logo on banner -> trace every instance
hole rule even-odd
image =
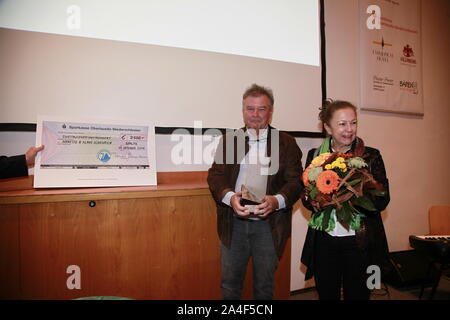
[[[401,57],[400,58],[401,61],[407,64],[416,65],[416,59],[412,58],[414,57],[414,52],[412,48],[407,44],[403,49],[403,56]]]
[[[386,76],[380,76],[374,75],[373,78],[373,90],[377,91],[381,91],[384,92],[387,86],[388,87],[392,87],[394,84],[394,80]]]
[[[417,81],[399,80],[400,90],[409,92],[413,94],[418,94],[418,83]]]
[[[382,37],[381,41],[373,41],[372,43],[376,45],[381,47],[381,49],[373,49],[372,51],[372,55],[376,56],[377,61],[385,63],[388,63],[390,58],[391,58],[395,57],[393,53],[385,50],[385,47],[392,47],[393,45],[394,44],[385,42],[384,37]]]
[[[108,150],[104,149],[102,150],[100,150],[97,154],[97,159],[104,163],[108,162],[111,158],[111,154]]]

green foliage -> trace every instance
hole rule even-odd
[[[324,210],[323,218],[322,223],[322,230],[327,230],[329,226],[329,223],[332,210],[335,210],[331,207],[326,207]]]
[[[376,209],[373,203],[369,198],[365,196],[360,196],[362,197],[353,197],[351,201],[354,206],[358,206],[370,211],[376,211]]]
[[[316,230],[320,230],[328,232],[334,230],[335,226],[335,220],[339,221],[347,230],[352,229],[358,231],[361,227],[361,219],[365,216],[355,209],[349,201],[343,203],[342,207],[339,210],[331,206],[325,207],[322,211],[314,212],[311,217],[309,222],[309,226]]]
[[[335,171],[341,179],[345,178],[345,177],[347,174],[347,172],[344,172],[339,169],[333,169],[333,171]]]
[[[366,192],[374,196],[383,196],[385,195],[385,191],[383,191],[375,189],[368,189],[370,190],[366,190]]]
[[[334,207],[332,211],[331,210],[330,219],[328,225],[328,227],[324,230],[327,232],[334,230],[335,226],[336,209]]]
[[[309,226],[317,230],[322,230],[323,211],[324,210],[317,212],[313,212],[313,214],[312,214],[309,222]]]
[[[315,198],[319,192],[319,190],[315,187],[311,190],[310,195],[310,196],[312,199],[316,199]]]
[[[314,212],[311,217],[309,222],[309,226],[317,230],[322,230],[328,232],[334,229],[335,227],[335,221],[334,219],[336,210],[333,207],[329,206],[318,212]]]
[[[361,226],[361,220],[364,215],[360,214],[355,214],[351,223],[350,224],[350,228],[354,230],[360,230]]]
[[[338,221],[347,229],[348,229],[353,218],[353,211],[348,202],[344,202],[343,204],[342,202],[342,207],[337,214]]]
[[[353,179],[355,180],[347,181],[347,185],[348,184],[351,186],[353,186],[361,182],[361,179]]]

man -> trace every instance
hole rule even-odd
[[[42,150],[44,146],[38,147],[30,147],[26,153],[22,155],[12,156],[13,157],[0,156],[0,179],[7,178],[17,177],[28,176],[28,168],[34,166],[36,156],[38,152]]]
[[[300,180],[302,172],[301,158],[302,154],[294,138],[277,130],[269,125],[272,118],[274,101],[271,89],[254,84],[243,94],[243,118],[245,127],[233,133],[224,135],[219,143],[214,162],[208,172],[208,183],[217,207],[218,234],[221,241],[221,261],[222,273],[221,286],[223,299],[240,299],[248,261],[251,255],[253,262],[253,278],[254,298],[258,300],[273,298],[274,274],[286,242],[291,233],[291,221],[292,207],[299,198],[302,191]],[[249,156],[253,155],[264,154],[267,158],[271,168],[266,168],[267,180],[266,186],[262,186],[266,192],[261,203],[256,206],[253,213],[248,207],[243,205],[241,187],[248,181],[252,181],[250,163],[254,163]],[[262,159],[257,159],[263,169]]]

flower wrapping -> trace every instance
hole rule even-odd
[[[335,221],[339,221],[347,230],[352,229],[356,231],[361,230],[361,220],[364,216],[361,209],[362,208],[368,211],[377,211],[371,199],[373,196],[384,196],[383,186],[374,179],[367,169],[368,165],[362,157],[355,156],[352,154],[342,154],[335,152],[327,152],[319,155],[313,159],[311,163],[303,172],[302,179],[305,186],[305,192],[303,196],[306,201],[310,203],[314,211],[311,216],[309,224],[313,229],[322,230],[327,232],[332,231],[335,227]]]

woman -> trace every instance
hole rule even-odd
[[[366,283],[368,275],[367,266],[376,265],[383,269],[383,265],[386,261],[388,252],[387,240],[381,218],[380,212],[385,209],[390,200],[388,182],[383,161],[380,152],[376,149],[364,146],[363,140],[357,136],[357,118],[356,107],[347,101],[326,101],[319,114],[320,119],[327,134],[327,138],[323,142],[321,148],[313,149],[308,152],[305,168],[310,164],[313,158],[322,153],[328,152],[351,153],[355,156],[363,157],[368,165],[368,169],[375,179],[384,186],[385,195],[372,198],[377,211],[373,212],[358,208],[364,215],[359,231],[344,228],[337,220],[333,231],[328,232],[316,230],[309,226],[302,254],[301,261],[307,268],[305,279],[307,280],[314,276],[317,291],[321,300],[340,300],[342,286],[344,299],[355,300],[368,300],[371,295]],[[304,206],[312,211],[311,205],[303,198]]]

